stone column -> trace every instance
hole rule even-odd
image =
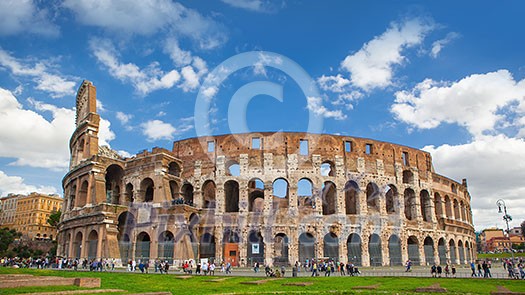
[[[239,257],[238,265],[242,267],[249,266],[248,255],[247,256],[248,238],[248,232],[247,230],[243,230],[241,229],[240,235],[240,239],[241,239],[238,245]]]
[[[289,242],[288,243],[288,258],[289,262],[293,265],[295,261],[299,261],[298,240],[298,231],[296,227],[290,229],[290,235],[288,238]],[[299,262],[304,263],[304,260]]]
[[[387,266],[390,265],[390,259],[388,243],[388,236],[385,236],[381,235],[381,240],[382,258],[382,264],[383,266]]]
[[[344,236],[340,236],[338,241],[339,251],[339,262],[343,262],[347,263],[348,257],[348,251],[346,243],[347,242]]]
[[[424,238],[422,241],[419,237],[418,239],[418,247],[420,259],[420,265],[426,265],[426,257],[424,249]]]
[[[449,244],[446,239],[445,242],[445,246],[446,260],[447,262],[451,262],[450,248]]]
[[[360,189],[360,190],[357,194],[357,215],[364,216],[368,213],[367,203],[366,196],[366,190]],[[364,187],[361,184],[360,183],[360,188]]]
[[[248,184],[243,181],[239,183],[239,214],[246,215],[248,211],[249,207],[248,189],[247,185]]]
[[[289,183],[288,190],[289,188],[289,211],[288,211],[290,215],[295,216],[298,214],[297,199],[297,192],[298,188],[297,183]]]
[[[273,193],[273,189],[271,181],[267,183],[264,183],[264,205],[263,212],[264,216],[268,216],[272,210]]]
[[[266,241],[265,239],[264,244],[264,254],[265,264],[272,266],[273,266],[274,249],[274,245],[273,240],[270,240]]]
[[[71,237],[69,241],[68,253],[65,253],[65,257],[66,256],[69,258],[74,258],[75,250],[74,248],[73,250],[73,244],[75,237],[73,234],[74,234],[74,230],[72,230],[71,233]],[[67,237],[67,232],[66,235]]]
[[[87,230],[88,229],[84,228],[82,230],[83,235],[82,233],[81,249],[81,253],[80,258],[86,258],[87,256],[87,238],[86,234]]]
[[[362,258],[361,256],[362,262],[362,266],[368,267],[369,266],[370,266],[369,244],[369,236],[371,236],[367,233],[363,233],[363,236],[361,236],[361,248]]]
[[[408,248],[407,237],[402,235],[400,236],[401,254],[401,258],[403,265],[408,259]]]
[[[105,224],[100,224],[98,229],[98,233],[97,248],[96,257],[97,259],[101,259],[102,258],[103,242],[103,238],[106,236],[105,231]]]
[[[435,240],[434,238],[433,241],[433,249],[434,259],[433,263],[439,264],[440,263],[439,260],[439,247],[438,242],[439,244],[439,239]]]
[[[223,230],[222,226],[219,226],[215,227],[215,234],[214,232],[215,239],[215,243],[216,247],[215,252],[215,259],[216,259],[215,263],[218,264],[222,262],[223,258]]]

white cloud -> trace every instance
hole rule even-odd
[[[69,140],[75,128],[75,111],[72,109],[60,108],[56,106],[31,99],[27,101],[35,110],[24,109],[10,91],[0,88],[0,126],[9,126],[9,128],[0,128],[0,157],[16,159],[9,165],[36,167],[58,170],[66,170],[69,162]],[[99,137],[100,145],[106,144],[113,139],[115,135],[109,128],[108,120],[101,119]],[[51,120],[47,120],[41,113],[51,113]]]
[[[506,70],[499,71],[482,74],[475,74],[464,78],[456,82],[438,82],[428,79],[418,84],[411,91],[400,91],[395,94],[396,98],[391,110],[397,119],[421,129],[429,129],[437,127],[442,123],[455,123],[466,128],[473,136],[479,136],[487,132],[494,131],[498,124],[509,119],[499,111],[513,103],[518,103],[520,107],[514,108],[514,112],[525,113],[525,80],[515,81],[510,73]]]
[[[123,125],[127,125],[127,124],[133,117],[133,115],[131,114],[126,114],[122,112],[118,111],[116,113],[116,117],[120,122]]]
[[[156,62],[151,63],[148,67],[141,69],[136,65],[132,63],[123,64],[119,61],[117,52],[109,40],[92,39],[90,43],[90,47],[98,61],[108,68],[111,75],[116,78],[122,81],[131,83],[137,91],[143,95],[145,95],[155,90],[172,88],[180,79],[180,75],[175,69],[168,72],[164,72],[159,68],[159,64]]]
[[[332,118],[338,120],[342,120],[346,119],[346,117],[342,112],[341,110],[337,110],[333,111],[327,109],[322,103],[322,98],[318,97],[307,97],[307,109],[310,111],[315,113],[316,115],[321,116],[325,118]]]
[[[173,38],[169,38],[166,42],[165,46],[164,47],[164,51],[170,55],[170,57],[175,64],[177,66],[182,67],[191,64],[193,57],[191,52],[189,51],[184,50],[179,47],[179,43],[177,39]]]
[[[85,0],[64,0],[63,5],[74,12],[78,21],[84,25],[101,27],[113,32],[144,35],[151,35],[162,31],[174,36],[183,36],[196,41],[199,47],[205,49],[211,49],[219,46],[225,42],[227,38],[224,27],[210,18],[203,16],[196,11],[188,8],[179,3],[169,0],[152,0],[148,1],[138,0],[121,0],[107,1]]]
[[[10,176],[6,174],[0,170],[0,196],[4,197],[10,193],[19,194],[27,194],[33,192],[37,192],[47,194],[56,194],[58,190],[54,187],[50,186],[37,186],[26,184],[24,178],[17,176]]]
[[[340,74],[335,75],[337,76],[327,76],[323,75],[319,78],[317,80],[318,83],[323,90],[332,92],[339,93],[347,91],[348,86],[350,86],[351,82],[351,81],[345,78]]]
[[[402,54],[405,49],[421,44],[427,33],[433,29],[433,24],[428,20],[417,18],[398,23],[392,23],[389,29],[364,45],[360,50],[353,54],[346,57],[341,64],[341,68],[349,72],[352,85],[365,91],[369,91],[376,88],[384,88],[390,86],[393,78],[394,66],[402,65],[406,59]]]
[[[470,143],[457,145],[428,146],[422,149],[432,153],[434,168],[440,173],[456,180],[468,178],[469,191],[472,197],[473,216],[477,229],[497,225],[501,227],[504,225],[501,216],[497,214],[496,199],[504,198],[517,225],[525,219],[525,203],[523,199],[525,192],[523,181],[525,177],[525,162],[520,160],[525,158],[525,143],[523,139],[512,138],[502,135],[480,137]]]
[[[59,36],[59,27],[52,23],[47,8],[37,7],[36,1],[28,0],[5,0],[0,2],[0,34],[5,36],[10,35],[23,34],[27,34],[27,33],[53,37]]]
[[[257,12],[264,12],[266,13],[271,12],[275,12],[279,7],[275,4],[277,3],[273,3],[270,1],[258,0],[220,0],[223,2],[233,7],[247,10]]]
[[[199,80],[199,76],[195,72],[191,66],[187,66],[183,68],[182,67],[181,74],[184,79],[183,83],[179,86],[179,87],[183,89],[184,93],[189,91],[194,90],[199,87],[200,83]]]
[[[175,127],[172,124],[164,122],[160,120],[152,120],[145,122],[140,125],[142,129],[143,134],[146,136],[148,141],[163,140],[173,140],[175,135],[181,134],[190,130],[193,129],[193,117],[189,118],[181,118],[179,126]]]
[[[268,66],[277,66],[282,65],[283,61],[281,57],[277,56],[278,57],[273,57],[269,55],[263,53],[259,53],[258,55],[258,59],[253,65],[253,71],[255,75],[261,75],[265,77],[267,77],[267,73],[265,67]]]
[[[162,140],[173,140],[173,137],[177,130],[171,124],[158,120],[151,120],[141,124],[143,130],[143,134],[146,136],[149,141]]]
[[[58,74],[51,73],[49,68],[54,66],[45,61],[37,61],[33,66],[29,65],[31,61],[23,61],[12,56],[12,55],[0,48],[0,66],[10,70],[13,75],[23,77],[32,77],[37,89],[50,93],[52,97],[61,97],[75,94],[76,78],[70,80]]]
[[[431,57],[436,58],[439,54],[445,45],[446,45],[455,39],[459,38],[460,34],[453,32],[451,32],[447,34],[447,36],[443,39],[438,40],[434,42],[433,42],[430,54]]]

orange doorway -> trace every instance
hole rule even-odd
[[[226,263],[230,262],[232,266],[238,266],[239,257],[239,253],[238,244],[236,243],[225,243],[224,246],[224,255],[223,255],[225,263]]]

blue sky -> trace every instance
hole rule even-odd
[[[238,129],[253,131],[308,131],[309,123],[322,132],[372,138],[423,149],[432,153],[436,172],[457,179],[468,178],[476,228],[503,224],[494,202],[504,197],[517,226],[525,217],[525,81],[524,4],[520,1],[504,1],[495,6],[493,1],[293,1],[238,0],[173,2],[169,0],[115,1],[74,0],[52,1],[8,1],[0,1],[0,195],[33,191],[62,193],[61,180],[68,166],[68,140],[74,128],[75,91],[83,79],[91,80],[97,88],[102,125],[100,140],[125,156],[156,145],[170,149],[174,140],[202,135],[207,130],[214,134],[229,133]],[[244,93],[246,108],[229,103]],[[248,66],[233,70],[232,65],[249,62]],[[236,115],[245,110],[246,118]]]

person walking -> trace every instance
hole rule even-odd
[[[471,269],[472,272],[471,277],[475,277],[477,276],[476,273],[476,267],[474,261],[472,261],[470,265]]]

